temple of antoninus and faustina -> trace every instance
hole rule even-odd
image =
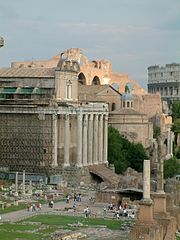
[[[40,173],[45,173],[49,175],[59,173],[64,174],[80,171],[90,165],[107,164],[107,140],[108,118],[108,105],[104,102],[80,102],[78,99],[78,90],[79,52],[70,49],[62,54],[56,67],[49,68],[41,67],[13,67],[0,69],[0,163],[1,167],[6,167],[11,171],[24,171]]]

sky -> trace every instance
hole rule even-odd
[[[0,67],[9,67],[12,61],[17,61],[46,60],[72,47],[81,48],[89,60],[97,60],[106,59],[110,61],[114,72],[128,73],[131,78],[140,84],[143,88],[147,88],[147,67],[151,65],[163,65],[174,62],[180,63],[180,0],[88,0],[53,0],[49,1],[45,0],[0,0],[0,36],[4,37],[5,43],[4,47],[0,49]]]

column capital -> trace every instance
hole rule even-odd
[[[99,117],[99,114],[95,114],[95,120],[97,121]]]
[[[82,113],[78,113],[77,116],[78,121],[82,121],[83,115]]]
[[[84,117],[84,122],[83,120],[85,126],[86,125],[87,125],[88,118],[88,114],[85,114]]]
[[[99,114],[99,120],[102,121],[103,119],[103,114]]]
[[[104,120],[107,121],[108,121],[108,115],[106,113],[104,116]]]
[[[51,115],[53,116],[53,120],[57,120],[57,114],[56,114]]]
[[[64,114],[64,118],[65,120],[69,120],[69,112],[68,114]]]
[[[94,115],[93,114],[89,114],[89,120],[92,121],[93,121]]]

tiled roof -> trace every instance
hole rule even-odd
[[[89,95],[92,94],[96,94],[104,90],[104,89],[108,89],[109,87],[109,85],[85,85],[79,84],[78,86],[78,90],[80,94],[84,94],[85,93]]]
[[[53,78],[55,75],[55,69],[53,68],[1,68],[0,71],[0,78],[8,78],[17,77],[22,78],[20,77],[37,78]]]
[[[102,99],[99,95],[98,97],[98,93],[99,93],[105,89],[107,89],[110,87],[107,85],[83,85],[79,84],[78,87],[79,100],[84,101],[104,101],[104,99]]]

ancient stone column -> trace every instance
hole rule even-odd
[[[52,155],[53,153],[52,159],[53,159],[52,163],[52,167],[56,167],[58,165],[57,162],[57,148],[58,136],[57,121],[57,115],[54,114],[53,117],[53,148]]]
[[[104,141],[103,156],[103,163],[107,164],[108,162],[107,156],[108,150],[108,115],[105,115],[104,118],[104,138],[103,142]]]
[[[82,165],[82,115],[80,112],[77,116],[77,161],[76,165],[79,167],[83,166]]]
[[[99,151],[98,149],[99,157],[99,163],[101,164],[103,161],[103,117],[102,113],[99,117],[99,132],[98,130],[99,138],[99,145],[98,143]]]
[[[32,180],[30,180],[29,183],[29,194],[32,194]]]
[[[138,216],[137,217],[139,222],[144,223],[149,223],[153,222],[153,208],[152,201],[150,197],[150,160],[144,160],[143,169],[143,199],[140,201],[139,206]]]
[[[69,121],[69,116],[67,113],[64,117],[65,121],[64,126],[64,165],[62,166],[66,167],[70,166],[69,159],[69,152],[70,140],[70,136]]]
[[[15,179],[15,195],[18,196],[18,172],[16,172]]]
[[[94,146],[93,151],[93,164],[98,164],[98,114],[96,114],[94,118],[94,134],[93,132],[94,137],[93,146]]]
[[[150,160],[144,160],[143,169],[143,200],[146,201],[151,201],[150,196]]]
[[[88,121],[88,115],[86,114],[84,115],[83,124],[83,149],[82,147],[83,153],[83,166],[87,166],[87,137]]]
[[[159,159],[157,173],[157,192],[163,194],[164,192],[164,169],[163,164],[164,166],[164,161],[161,157],[161,159]]]
[[[25,170],[23,170],[22,181],[22,193],[25,194]]]
[[[171,130],[170,133],[170,154],[172,158],[173,156],[173,146],[174,134]]]
[[[171,133],[170,132],[170,128],[168,128],[167,139],[167,154],[170,158],[170,149],[171,147],[170,148],[171,143],[171,139],[170,135]]]
[[[63,145],[62,137],[63,133],[62,132],[61,126],[63,126],[62,123],[63,119],[62,115],[58,115],[57,123],[58,135],[57,151],[57,157],[58,155],[61,160],[62,158],[62,152],[63,154],[62,147],[63,149],[62,143]]]
[[[88,165],[92,165],[92,157],[93,141],[93,114],[90,114],[89,118],[88,129]]]

